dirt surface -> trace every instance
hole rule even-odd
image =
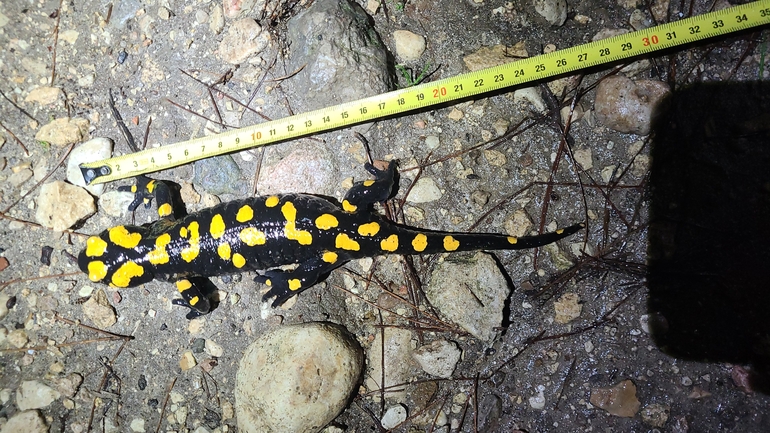
[[[767,318],[765,225],[770,212],[768,167],[767,28],[650,56],[651,65],[634,77],[666,81],[674,90],[669,112],[654,124],[651,137],[617,133],[585,117],[564,130],[556,108],[576,103],[583,110],[593,109],[594,85],[613,69],[600,67],[580,77],[579,91],[553,95],[545,85],[537,88],[551,110],[541,115],[504,92],[451,106],[377,122],[364,132],[376,159],[400,159],[403,184],[418,176],[433,178],[443,193],[435,202],[406,205],[407,224],[437,229],[501,232],[516,210],[524,209],[534,231],[588,220],[588,230],[552,248],[495,254],[514,287],[502,329],[490,348],[448,323],[424,331],[420,313],[403,304],[389,307],[414,321],[379,310],[384,288],[422,300],[418,290],[440,258],[376,258],[370,272],[355,262],[332,274],[325,283],[302,294],[290,309],[272,310],[260,302],[261,289],[248,274],[211,279],[224,294],[220,307],[202,320],[190,322],[169,301],[176,296],[173,285],[155,281],[140,288],[105,292],[119,319],[102,333],[85,317],[82,305],[98,291],[73,261],[88,235],[131,220],[99,212],[70,232],[58,233],[36,225],[36,177],[14,187],[11,174],[26,167],[62,180],[65,170],[57,165],[65,148],[34,141],[36,131],[53,118],[69,116],[90,119],[90,136],[114,138],[117,154],[130,152],[109,109],[109,91],[138,144],[167,144],[204,134],[208,119],[217,119],[214,101],[228,123],[243,126],[263,120],[232,105],[180,71],[212,84],[234,98],[251,104],[273,119],[287,116],[294,98],[313,98],[291,84],[281,50],[286,21],[308,5],[268,2],[268,15],[253,14],[272,34],[268,49],[235,69],[214,55],[222,36],[209,28],[216,2],[103,1],[2,1],[1,54],[0,121],[3,125],[0,246],[9,266],[0,273],[10,312],[0,322],[6,330],[0,357],[0,418],[16,414],[16,391],[24,381],[38,380],[55,388],[68,373],[84,377],[76,395],[62,396],[40,410],[53,431],[146,431],[237,431],[232,409],[235,372],[244,348],[265,331],[290,323],[329,321],[341,324],[367,346],[381,325],[407,327],[420,344],[442,338],[458,342],[464,355],[450,380],[433,381],[424,373],[408,386],[408,415],[433,420],[441,409],[453,431],[664,431],[669,432],[770,431],[767,366],[770,329]],[[603,28],[630,28],[634,0],[570,2],[566,24],[551,27],[527,1],[384,2],[373,16],[376,31],[394,53],[393,31],[405,29],[426,36],[428,50],[408,68],[435,70],[428,81],[466,72],[463,57],[485,46],[523,42],[529,54],[541,53],[546,43],[562,48],[588,41]],[[222,202],[250,194],[259,162],[268,167],[301,146],[320,146],[338,169],[326,195],[343,195],[347,178],[363,179],[364,149],[350,130],[340,130],[235,156],[241,171],[239,193],[218,196]],[[363,388],[334,424],[345,432],[382,431],[378,421],[390,403],[380,401],[377,391]],[[630,379],[641,408],[630,417],[618,417],[589,403],[597,388],[608,388]],[[30,90],[42,84],[60,88],[67,98],[46,106],[24,101]],[[670,5],[671,18],[704,13],[712,1]],[[155,174],[187,187],[194,182],[190,165]],[[554,306],[578,298],[579,316],[564,324]],[[411,419],[394,431],[448,431]],[[582,171],[570,155],[590,148],[593,167]],[[186,204],[189,212],[218,200],[199,188],[201,200]],[[22,329],[29,342],[14,349],[8,337]],[[199,365],[183,372],[179,364],[189,350]],[[153,221],[154,211],[139,210],[136,223]],[[52,247],[50,265],[40,262],[43,247]],[[356,281],[356,295],[344,290],[346,278]],[[640,14],[652,21],[647,4],[639,1]],[[206,340],[220,345],[222,354],[206,349]],[[428,137],[440,138],[436,149],[424,145]],[[108,184],[107,191],[130,182]],[[30,150],[26,156],[16,138]]]

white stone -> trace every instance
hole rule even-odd
[[[567,5],[566,0],[533,0],[535,9],[537,13],[545,18],[548,23],[555,26],[559,26],[563,25],[567,17]]]
[[[60,397],[60,393],[52,388],[38,381],[23,381],[16,393],[16,406],[22,411],[44,408]]]
[[[429,177],[420,177],[410,191],[409,195],[407,196],[406,201],[412,203],[425,203],[435,201],[441,198],[442,194],[441,190],[438,187],[433,179]]]
[[[404,406],[399,404],[389,408],[384,415],[381,420],[382,427],[388,430],[390,430],[395,428],[406,420],[407,416],[407,411]]]
[[[406,30],[398,30],[393,33],[393,37],[395,42],[396,55],[403,61],[411,61],[418,60],[426,48],[426,42],[424,37]]]
[[[98,161],[110,158],[112,156],[113,144],[112,140],[108,138],[97,137],[75,147],[68,157],[66,177],[69,182],[73,184],[84,188],[97,197],[101,195],[104,188],[104,184],[96,184],[87,186],[83,177],[79,164]]]
[[[462,353],[455,343],[445,340],[436,340],[415,350],[412,355],[424,371],[430,375],[445,378],[450,378],[456,366],[459,361]]]

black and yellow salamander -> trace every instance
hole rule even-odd
[[[120,225],[103,231],[100,235],[89,237],[78,259],[79,266],[92,280],[120,288],[137,286],[155,279],[175,282],[182,298],[174,303],[191,308],[188,318],[208,313],[211,305],[202,290],[202,278],[244,271],[266,270],[254,280],[270,287],[263,300],[274,297],[273,306],[280,305],[292,296],[312,286],[325,274],[351,260],[385,254],[427,254],[476,250],[507,250],[539,247],[575,233],[585,225],[579,224],[539,236],[515,237],[497,234],[457,233],[425,230],[399,225],[384,219],[371,210],[372,203],[387,201],[393,191],[396,173],[395,163],[391,161],[386,169],[380,170],[369,164],[365,167],[376,178],[356,183],[346,194],[340,205],[320,197],[302,194],[285,194],[254,197],[223,203],[178,219],[174,218],[170,189],[165,183],[140,176],[133,187],[122,187],[134,191],[135,197],[129,208],[133,212],[142,202],[147,208],[154,197],[161,219],[146,226]],[[288,271],[276,269],[284,265],[296,265],[296,269]]]

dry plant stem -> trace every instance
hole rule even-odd
[[[234,102],[245,109],[261,117],[267,121],[271,121],[272,119],[260,112],[252,108],[233,97],[211,85],[207,84],[193,76],[189,73],[181,69],[179,70],[181,72],[199,84],[206,87],[211,95],[211,91],[218,93],[217,94]],[[218,108],[213,98],[213,94],[211,96],[216,112],[219,113]],[[224,125],[220,114],[219,117],[220,121],[218,123]],[[189,111],[193,114],[197,114],[191,111]],[[180,108],[186,109],[180,106]],[[205,119],[207,118],[200,116]]]
[[[177,380],[177,377],[175,377],[170,384],[166,392],[161,410],[161,413],[155,431],[157,433],[159,432],[164,419],[166,407],[168,402],[170,398],[170,394]]]
[[[231,128],[235,129],[235,126],[225,124],[214,119],[209,118],[201,114],[197,113],[193,111],[170,99],[166,98],[166,101],[174,106],[183,110],[206,121],[208,121],[224,128]]]
[[[75,272],[44,276],[24,278],[19,278],[15,279],[5,282],[0,282],[0,291],[4,290],[8,285],[19,283],[32,281],[46,279],[58,278],[70,276],[78,276],[82,275],[82,272],[79,271]],[[41,226],[31,223],[30,224],[39,227]],[[16,219],[10,218],[8,218],[14,220]]]
[[[74,147],[75,143],[69,144],[69,146],[59,159],[55,165],[54,169],[50,170],[46,175],[24,194],[18,198],[13,202],[5,209],[1,212],[4,214],[10,211],[13,207],[30,194],[34,191],[54,173],[63,163]]]
[[[1,96],[14,106],[14,107],[31,120],[35,121],[39,124],[40,122],[33,116],[6,96],[5,93],[0,90],[0,96]]]
[[[29,152],[28,150],[17,136],[1,122],[0,123],[0,127],[1,127],[17,142],[24,152],[26,156],[29,156]]]

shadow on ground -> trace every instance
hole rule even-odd
[[[656,342],[666,353],[679,358],[750,365],[752,389],[770,394],[770,83],[697,85],[674,93],[668,113],[660,118],[656,127],[652,155],[652,219],[649,248],[649,307],[653,336]]]

